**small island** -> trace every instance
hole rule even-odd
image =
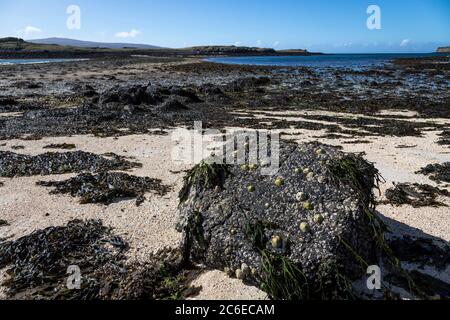
[[[450,46],[445,46],[447,47],[440,47],[437,49],[437,53],[450,53]]]

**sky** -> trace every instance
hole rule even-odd
[[[175,48],[199,45],[240,45],[287,49],[297,48],[330,53],[433,52],[439,46],[450,45],[450,0],[242,0],[70,0],[0,0],[0,37],[13,36],[28,39],[59,37],[105,42],[142,43]],[[374,16],[374,11],[366,12],[370,5],[378,6],[380,15]],[[79,11],[71,11],[67,13],[68,7],[76,5]],[[368,18],[371,23],[368,29]]]

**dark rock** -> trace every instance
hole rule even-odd
[[[89,85],[85,85],[81,87],[80,94],[85,97],[89,97],[90,98],[98,95],[97,91],[91,86]]]
[[[195,168],[188,174],[180,206],[180,218],[178,230],[183,232],[183,246],[187,258],[215,269],[239,270],[243,263],[256,271],[254,275],[248,276],[246,280],[257,285],[276,299],[306,299],[321,296],[327,298],[347,297],[349,293],[344,284],[366,273],[361,267],[359,259],[369,262],[375,259],[375,245],[369,209],[373,204],[372,187],[376,187],[377,171],[372,166],[358,157],[348,159],[334,148],[317,144],[299,146],[282,143],[280,150],[280,169],[276,176],[263,176],[259,171],[246,170],[237,166],[228,167],[229,172],[220,179],[213,179],[222,172],[220,168],[203,169]],[[346,174],[324,164],[328,162],[346,161],[343,167],[348,168],[355,162],[363,168],[352,168],[356,173],[347,173],[353,180],[346,181]],[[307,195],[308,206],[296,195],[301,192]],[[273,247],[273,237],[280,237],[280,246]],[[357,194],[354,189],[357,183],[362,183]],[[200,172],[209,179],[199,179]],[[205,185],[203,180],[219,187]],[[321,289],[325,283],[331,286],[327,289]],[[341,177],[342,183],[332,182]],[[314,219],[319,214],[323,219]]]
[[[190,109],[184,104],[179,99],[175,97],[171,97],[160,106],[156,109],[160,112],[169,112],[167,113],[175,112],[186,111]]]
[[[201,100],[193,90],[189,89],[185,89],[181,87],[174,87],[170,89],[170,94],[173,95],[183,97],[187,99],[185,100],[189,103],[196,103],[201,102]]]
[[[256,88],[270,84],[271,82],[270,78],[266,77],[249,77],[247,78],[242,78],[234,81],[230,83],[227,87],[228,90],[239,92],[245,90]]]
[[[207,96],[218,95],[224,95],[224,93],[222,89],[220,87],[213,84],[205,84],[203,85],[198,88],[199,92]]]
[[[0,106],[14,106],[18,103],[17,102],[15,99],[11,98],[0,98]]]
[[[410,263],[418,264],[421,268],[430,267],[434,267],[439,270],[445,270],[450,264],[450,245],[443,241],[437,242],[430,238],[420,238],[407,235],[402,236],[397,236],[391,237],[388,241],[390,247],[395,255],[400,261]]]
[[[143,103],[146,99],[147,95],[146,94],[146,87],[141,86],[137,85],[138,86],[117,86],[110,89],[103,93],[100,98],[100,103],[104,104],[112,102],[118,102],[128,104],[133,104],[137,105]]]
[[[17,88],[28,89],[37,89],[42,87],[42,85],[41,83],[37,83],[29,81],[18,81],[20,82],[16,82],[15,85]]]

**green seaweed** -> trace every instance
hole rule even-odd
[[[262,271],[261,288],[268,294],[271,299],[278,300],[304,300],[309,298],[309,287],[307,278],[298,266],[287,258],[281,255],[273,253],[267,250],[262,250]]]
[[[193,188],[197,188],[199,191],[204,189],[213,188],[217,186],[221,186],[223,182],[230,172],[229,165],[213,163],[209,163],[206,161],[202,161],[190,170],[189,170],[184,178],[184,184],[179,194],[180,204],[186,201],[190,193]]]
[[[204,236],[203,221],[203,217],[201,213],[197,211],[194,211],[185,227],[184,231],[186,238],[184,242],[183,253],[183,260],[187,263],[190,258],[191,252],[194,242],[197,244],[200,250],[206,250],[207,246],[206,240]]]
[[[348,185],[361,196],[363,197],[363,201],[367,202],[370,208],[375,208],[376,204],[376,197],[374,191],[375,189],[380,190],[379,186],[384,180],[374,165],[363,158],[363,154],[348,154],[339,159],[332,160],[328,166],[328,170],[331,174],[334,180],[340,183]]]
[[[446,190],[437,188],[430,185],[425,184],[411,183],[400,183],[391,188],[385,191],[385,195],[387,200],[383,203],[388,203],[394,205],[400,206],[406,204],[412,205],[414,207],[425,207],[432,206],[436,207],[441,206],[445,206],[447,204],[437,201],[438,196],[446,197],[450,197],[450,193]]]
[[[317,290],[314,293],[315,298],[322,300],[349,300],[349,299],[353,300],[357,298],[354,293],[352,285],[352,280],[343,274],[339,271],[342,269],[334,259],[325,260],[321,263],[317,272],[317,276],[319,285]]]
[[[402,268],[400,260],[395,255],[385,239],[385,233],[389,230],[384,222],[374,213],[377,202],[374,190],[380,191],[379,185],[384,180],[374,165],[363,158],[363,154],[348,154],[341,158],[333,161],[328,165],[328,169],[333,178],[336,182],[348,185],[363,198],[362,204],[363,209],[368,220],[368,224],[371,229],[371,233],[374,240],[380,257],[384,258],[387,263],[392,269],[393,272],[403,278],[408,285],[409,292],[413,293],[422,298],[426,298],[426,295],[415,285],[414,281],[407,271]],[[368,265],[342,238],[340,241],[362,266]]]

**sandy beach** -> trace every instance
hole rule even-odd
[[[13,177],[0,177],[0,218],[9,224],[0,228],[0,240],[13,241],[47,227],[63,226],[73,219],[100,219],[130,245],[126,255],[129,261],[145,261],[150,254],[167,247],[176,248],[183,237],[176,229],[180,191],[185,173],[192,165],[173,162],[172,153],[175,144],[170,133],[179,127],[189,128],[199,116],[208,127],[223,130],[229,127],[237,128],[270,129],[280,133],[282,139],[302,143],[314,141],[342,148],[343,152],[360,153],[379,170],[385,181],[381,186],[377,212],[395,234],[429,238],[447,244],[450,240],[449,197],[438,196],[441,206],[414,207],[407,204],[399,206],[386,203],[385,191],[398,183],[413,183],[426,184],[450,191],[448,181],[437,182],[417,172],[427,165],[450,161],[449,144],[438,144],[442,133],[449,128],[449,93],[445,81],[449,76],[448,70],[405,70],[398,66],[354,75],[346,71],[319,72],[305,68],[280,68],[215,65],[195,59],[166,62],[143,58],[127,60],[96,60],[71,63],[3,67],[0,71],[0,151],[36,156],[48,152],[67,152],[67,150],[50,150],[45,147],[51,144],[74,144],[76,150],[102,155],[113,153],[139,162],[143,166],[126,172],[131,175],[158,179],[171,190],[164,196],[149,192],[145,194],[146,200],[138,207],[133,199],[125,199],[108,204],[80,204],[79,199],[68,194],[51,194],[51,188],[36,185],[38,181],[62,181],[75,177],[76,173]],[[102,118],[94,114],[81,118],[78,108],[96,104],[106,98],[101,94],[118,85],[149,85],[176,86],[196,91],[202,102],[196,102],[186,93],[186,102],[178,100],[190,110],[171,109],[151,117],[136,118],[144,111],[127,102],[117,102],[126,117],[107,116],[108,110]],[[210,270],[206,267],[191,285],[203,287],[192,299],[268,299],[267,294],[254,286],[244,284],[241,280],[231,278],[222,270]],[[431,266],[425,272],[449,283],[449,267],[438,272]],[[425,110],[420,105],[411,103],[419,97],[432,106]],[[410,76],[421,80],[420,89],[410,84]],[[269,79],[258,84],[254,79]],[[375,96],[384,89],[382,98]],[[371,104],[374,111],[364,109]],[[2,288],[2,298],[8,297]],[[84,93],[92,89],[92,96]],[[217,87],[219,94],[212,94]],[[355,122],[362,118],[367,122]]]

